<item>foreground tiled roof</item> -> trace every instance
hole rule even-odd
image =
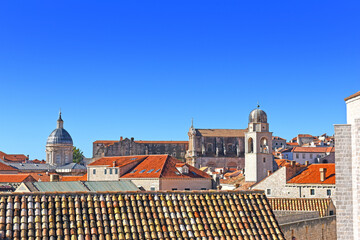
[[[92,193],[54,194],[49,193],[13,195],[5,194],[0,196],[0,236],[10,239],[108,239],[207,239],[285,239],[271,209],[265,195],[261,192],[251,192],[174,192]]]
[[[319,216],[321,217],[326,216],[327,211],[331,204],[332,204],[332,200],[329,198],[268,198],[269,204],[270,204],[273,211],[315,211],[319,212]]]
[[[0,152],[0,159],[8,162],[24,162],[28,159],[27,158],[25,155],[21,154],[7,154],[1,151]]]
[[[246,132],[249,130],[245,129],[196,129],[196,135],[200,136],[209,137],[244,137]]]
[[[345,98],[344,101],[347,101],[358,96],[360,96],[360,91],[356,93],[351,95],[350,96]]]
[[[327,163],[325,164],[312,164],[310,165],[305,169],[297,175],[288,181],[287,183],[302,184],[335,184],[335,164],[333,163]],[[325,180],[323,181],[320,180],[320,168],[324,168],[326,169]]]

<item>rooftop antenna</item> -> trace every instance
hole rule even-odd
[[[258,100],[257,104],[257,108],[259,108],[260,107],[259,102]]]
[[[191,123],[191,128],[193,128],[193,117]]]

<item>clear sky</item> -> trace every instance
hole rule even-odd
[[[46,139],[56,125],[59,108],[63,110],[64,128],[71,134],[75,145],[83,150],[86,157],[92,157],[92,142],[96,140],[117,140],[122,136],[139,140],[186,140],[192,117],[196,128],[246,128],[249,113],[259,101],[262,109],[267,112],[271,130],[275,135],[289,139],[302,132],[317,135],[325,133],[333,134],[333,124],[346,122],[344,98],[360,90],[360,1],[194,1],[158,0],[144,1],[27,1],[9,0],[0,2],[0,152],[29,154],[31,159],[44,159]]]

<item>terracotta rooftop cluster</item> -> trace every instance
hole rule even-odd
[[[228,192],[224,193],[194,192],[187,193],[183,192],[168,193],[164,192],[153,193],[149,192],[110,193],[40,194],[12,195],[0,195],[0,237],[11,239],[104,239],[108,240],[113,239],[285,239],[264,194],[260,192],[252,192]]]

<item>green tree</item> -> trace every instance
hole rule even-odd
[[[73,162],[76,163],[80,163],[83,159],[84,158],[83,153],[78,147],[77,149],[74,145],[73,150]]]

